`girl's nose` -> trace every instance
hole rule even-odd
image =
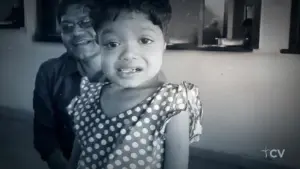
[[[123,52],[121,54],[119,59],[122,60],[126,61],[135,60],[137,58],[138,52],[138,46],[133,44],[134,43],[129,43],[125,48]]]

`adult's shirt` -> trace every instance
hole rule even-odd
[[[47,160],[50,155],[57,149],[61,150],[65,158],[69,159],[71,154],[74,139],[74,135],[70,117],[67,113],[66,107],[74,97],[80,93],[80,82],[82,77],[77,67],[77,62],[66,53],[59,57],[50,59],[41,64],[41,65],[36,76],[33,100],[34,118],[34,146],[41,156],[43,160]]]

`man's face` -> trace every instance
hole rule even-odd
[[[83,5],[75,4],[74,5],[70,5],[65,13],[61,18],[60,29],[61,27],[61,34],[62,40],[68,52],[72,54],[76,59],[82,60],[86,60],[91,58],[99,54],[100,50],[99,46],[96,42],[96,33],[93,27],[93,22],[89,15],[90,11],[91,10]]]

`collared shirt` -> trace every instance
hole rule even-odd
[[[33,100],[34,118],[34,146],[41,156],[43,160],[47,160],[50,155],[57,149],[60,149],[65,157],[69,159],[72,149],[74,139],[74,135],[70,118],[67,113],[66,107],[74,97],[80,93],[80,82],[82,77],[77,68],[77,62],[66,53],[57,58],[50,59],[41,65],[36,76]]]

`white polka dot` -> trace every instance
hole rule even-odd
[[[138,164],[142,166],[146,164],[145,163],[143,160],[139,160],[138,163]]]
[[[126,156],[123,156],[123,160],[126,162],[130,161],[128,160],[130,159]]]
[[[137,148],[139,146],[137,142],[133,142],[132,145],[133,148]]]
[[[132,121],[136,122],[138,119],[136,116],[133,116],[132,119]]]
[[[83,126],[84,126],[85,123],[82,121],[80,121],[80,125]]]
[[[152,108],[149,107],[146,109],[147,113],[151,113],[152,112]]]
[[[109,133],[108,130],[104,130],[104,134],[107,135]]]
[[[118,128],[121,128],[122,127],[122,123],[118,122],[117,125]]]
[[[92,132],[96,132],[96,128],[94,126],[92,129]]]
[[[81,130],[79,131],[79,135],[83,135],[84,132]]]
[[[124,148],[125,151],[130,151],[130,147],[127,145],[125,145]]]
[[[132,110],[128,110],[126,113],[129,115],[133,114],[132,113]]]
[[[166,106],[165,109],[165,111],[170,111],[170,106]]]
[[[91,169],[97,169],[97,166],[94,164],[93,163],[91,167],[93,168]]]
[[[114,117],[111,119],[114,123],[116,121],[116,117]]]
[[[94,114],[93,112],[91,115],[92,118],[95,118],[96,116],[95,112]]]
[[[145,159],[149,162],[152,162],[153,160],[154,159],[150,156],[149,156]]]
[[[124,118],[125,117],[123,113],[119,114],[120,119],[121,118]]]
[[[107,158],[104,158],[103,161],[105,164],[107,162]]]
[[[126,134],[126,130],[125,129],[121,129],[120,133],[122,134]]]
[[[124,122],[126,125],[130,124],[130,120],[126,119],[125,118]]]
[[[170,93],[166,92],[164,94],[165,97],[169,95],[168,94]]]
[[[161,164],[159,163],[157,163],[156,166],[157,168],[161,168]]]
[[[78,111],[75,111],[74,115],[76,116],[80,113]]]
[[[114,155],[112,154],[110,154],[109,157],[110,160],[114,158]]]
[[[173,88],[172,93],[176,93],[176,89],[174,89]]]
[[[159,154],[155,156],[157,157],[156,158],[160,160],[161,159],[161,155]]]
[[[145,155],[146,153],[147,152],[143,149],[140,149],[139,152],[141,155]]]
[[[105,155],[105,151],[103,150],[101,150],[100,153],[101,156],[104,156]]]
[[[150,151],[152,151],[153,147],[151,146],[147,146],[147,150]]]
[[[86,157],[86,162],[89,163],[91,162],[91,158],[90,157]]]
[[[145,123],[149,123],[150,121],[150,119],[149,118],[145,118],[144,121]]]
[[[139,141],[143,144],[146,144],[147,143],[146,139],[143,138]]]
[[[115,127],[114,126],[110,126],[110,129],[111,131],[115,131]]]
[[[145,100],[149,101],[153,98],[149,97]]]
[[[101,110],[99,109],[96,110],[97,113],[101,113]]]
[[[153,109],[154,107],[154,110],[159,110],[160,107],[158,105],[154,105]]]
[[[150,166],[148,166],[144,169],[151,169]]]
[[[116,146],[116,145],[115,142],[112,146],[113,150]]]
[[[154,114],[153,116],[152,114],[152,119],[155,120],[159,119],[158,118],[158,116]]]
[[[107,167],[107,169],[113,169],[114,168],[112,164],[108,164]]]
[[[135,110],[136,112],[140,112],[141,110],[141,108],[140,107],[136,107]]]
[[[113,137],[111,136],[109,136],[108,139],[109,142],[113,142]]]
[[[98,126],[101,130],[104,126],[103,124],[99,124]]]
[[[150,125],[150,130],[155,130],[156,127],[154,125]]]
[[[160,104],[163,106],[165,106],[167,102],[165,101],[164,101]]]
[[[116,149],[116,154],[119,155],[123,154],[122,153],[122,152],[119,148],[117,151]]]
[[[103,114],[102,114],[99,116],[103,119],[105,119],[105,115]]]
[[[109,120],[107,120],[106,119],[105,124],[109,124]]]
[[[168,99],[166,99],[170,102],[173,102],[173,97],[168,97]]]
[[[136,165],[134,164],[130,164],[130,169],[136,169]]]
[[[128,135],[124,138],[129,141],[130,140],[133,138],[129,135]]]
[[[75,129],[77,130],[81,127],[79,125],[75,125]]]
[[[96,136],[97,139],[99,139],[103,136],[99,133],[97,133]]]
[[[87,147],[87,151],[89,152],[92,152],[92,147]]]
[[[145,135],[146,134],[148,133],[148,129],[147,128],[143,128],[142,131]]]
[[[148,138],[151,142],[153,140],[153,136],[150,135]]]
[[[78,106],[80,109],[84,107],[82,106],[84,105],[80,104]]]
[[[86,109],[90,109],[92,107],[90,105],[86,105]]]
[[[136,124],[137,127],[141,127],[142,126],[142,122],[140,121],[139,120]]]
[[[179,104],[178,107],[180,109],[184,109],[185,108],[185,104],[181,103],[183,104]]]
[[[116,160],[115,163],[118,167],[119,166],[121,165],[121,161],[120,160]]]
[[[96,160],[98,159],[98,155],[97,154],[93,154],[92,157],[95,161]]]
[[[134,131],[134,136],[136,137],[140,137],[140,133],[136,131],[135,133]]]
[[[100,146],[97,142],[94,146],[95,149],[99,149],[100,147]]]
[[[102,165],[102,161],[98,161],[98,165],[101,166]]]
[[[94,142],[94,138],[92,137],[90,137],[89,140],[89,142],[92,142],[90,143]]]
[[[157,95],[156,98],[157,100],[161,100],[162,99],[161,95]]]
[[[101,143],[102,145],[106,145],[107,144],[106,140],[102,140]]]
[[[144,103],[142,107],[144,108],[142,109],[144,109],[148,108],[147,107],[146,103],[145,105]]]
[[[135,153],[131,153],[131,157],[135,159],[137,158],[137,154]]]
[[[110,147],[106,147],[108,148],[106,149],[107,153],[110,153],[111,149]]]

